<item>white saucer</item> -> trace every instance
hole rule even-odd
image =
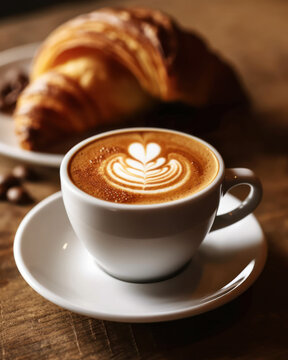
[[[35,206],[26,216],[17,230],[14,245],[14,256],[19,271],[30,286],[41,295],[50,301],[71,311],[88,316],[106,320],[126,322],[157,322],[182,318],[202,313],[224,304],[243,293],[256,279],[262,270],[266,259],[267,248],[263,233],[255,217],[250,215],[236,224],[208,235],[190,264],[179,274],[173,278],[158,283],[139,284],[124,282],[109,276],[99,268],[76,237],[70,225],[64,209],[61,193],[56,193]],[[233,208],[239,201],[227,194],[222,201],[220,212]]]
[[[23,150],[18,146],[16,137],[14,131],[14,125],[11,116],[0,111],[0,154],[31,163],[48,166],[59,167],[63,158],[63,154],[53,154],[36,152]],[[15,68],[24,69],[28,71],[32,58],[39,45],[38,43],[21,46],[0,52],[0,77],[3,77],[5,73]]]

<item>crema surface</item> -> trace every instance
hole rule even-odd
[[[200,142],[184,135],[162,131],[128,131],[105,136],[89,143],[80,149],[71,159],[69,165],[69,174],[72,181],[78,188],[91,195],[100,199],[116,203],[139,204],[151,204],[167,202],[183,198],[200,191],[213,181],[217,174],[219,166],[217,158],[211,150]]]

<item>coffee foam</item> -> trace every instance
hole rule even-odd
[[[111,186],[124,191],[129,191],[136,194],[151,194],[159,192],[163,193],[168,192],[182,186],[184,182],[189,180],[190,174],[190,169],[189,165],[184,157],[180,157],[175,154],[170,160],[164,157],[159,156],[161,152],[161,146],[155,143],[144,144],[136,142],[128,146],[128,156],[124,154],[113,156],[104,161],[101,167],[106,180]]]
[[[94,141],[85,146],[76,153],[71,160],[69,166],[70,177],[76,186],[91,195],[104,200],[123,203],[145,204],[160,203],[174,200],[188,196],[200,190],[211,182],[218,173],[218,160],[209,148],[196,140],[186,136],[168,132],[162,131],[129,131],[104,137]]]

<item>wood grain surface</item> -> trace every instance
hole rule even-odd
[[[199,359],[288,360],[288,293],[287,289],[288,259],[288,86],[288,2],[277,0],[197,0],[193,1],[177,0],[141,1],[100,1],[67,5],[25,15],[0,20],[0,50],[23,44],[42,40],[54,27],[75,15],[106,5],[116,4],[133,5],[137,4],[159,8],[174,15],[182,24],[190,27],[205,37],[211,46],[231,63],[241,79],[252,102],[250,110],[237,109],[223,114],[220,126],[215,130],[205,133],[204,137],[220,150],[228,167],[248,167],[253,169],[262,180],[264,191],[263,201],[255,213],[267,237],[269,252],[267,263],[262,275],[251,288],[234,301],[206,314],[177,321],[155,324],[125,324],[102,321],[81,316],[62,309],[47,301],[31,289],[19,274],[14,261],[12,249],[15,232],[21,220],[33,205],[21,206],[0,202],[0,360],[81,359],[114,360],[143,359]],[[41,174],[41,180],[26,185],[37,202],[59,189],[58,171],[38,167],[37,171]],[[0,156],[0,172],[7,172],[19,162]]]

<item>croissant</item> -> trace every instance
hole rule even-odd
[[[156,101],[169,102],[182,102],[192,106],[201,106],[226,102],[233,94],[228,90],[230,74],[225,63],[209,50],[201,39],[190,32],[181,28],[168,16],[159,11],[140,8],[121,9],[105,8],[70,20],[51,33],[41,47],[33,61],[29,84],[19,97],[14,115],[16,132],[21,146],[29,150],[45,150],[52,144],[59,142],[65,136],[82,132],[100,125],[119,121],[153,105]]]

